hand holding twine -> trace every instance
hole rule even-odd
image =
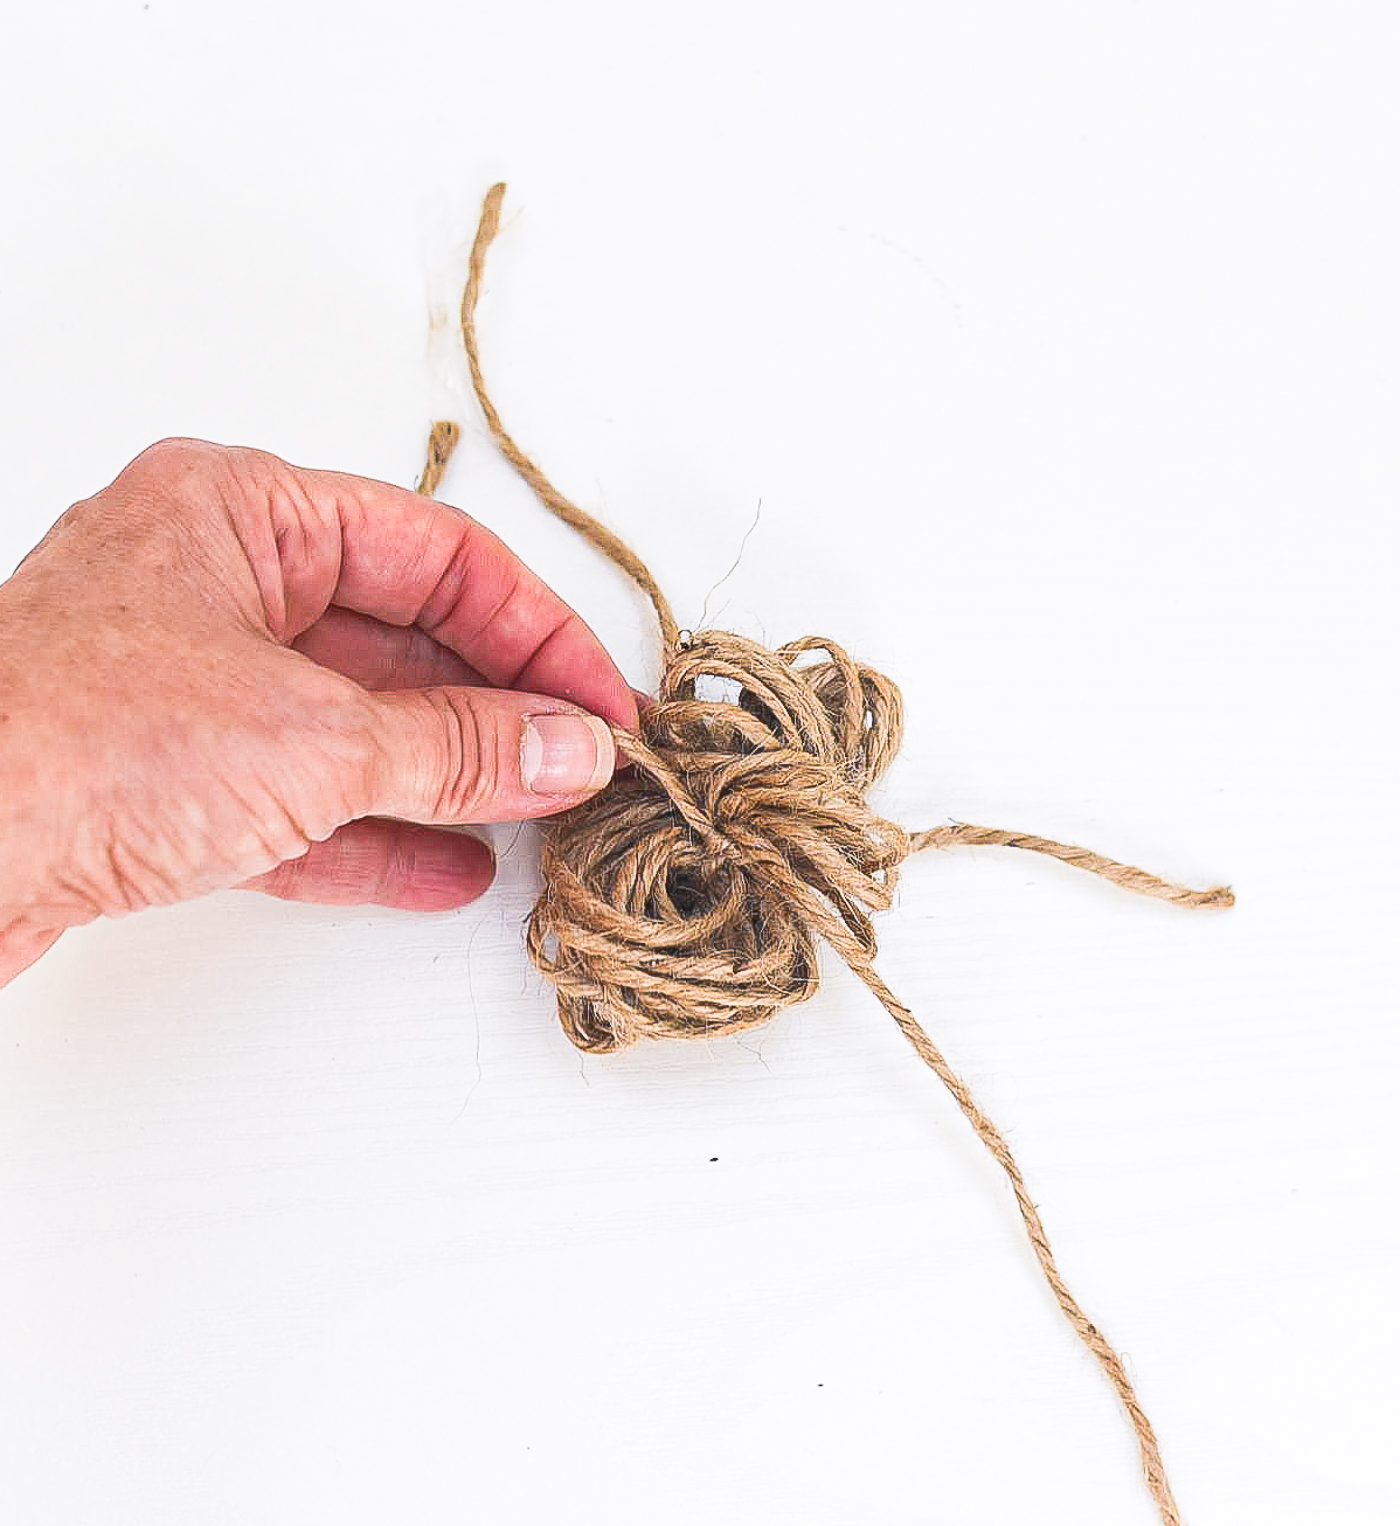
[[[1008,1177],[1040,1268],[1060,1307],[1117,1391],[1136,1434],[1145,1477],[1164,1526],[1180,1526],[1155,1435],[1116,1352],[1079,1307],[1056,1267],[1042,1222],[1005,1140],[922,1028],[875,971],[876,940],[871,914],[890,906],[900,865],[912,850],[968,844],[1010,846],[1056,857],[1131,890],[1186,906],[1229,906],[1234,898],[1226,887],[1196,892],[1084,849],[1006,830],[956,823],[913,834],[875,812],[864,796],[899,751],[903,708],[896,685],[824,638],[806,637],[774,650],[732,632],[679,632],[669,605],[644,564],[621,540],[560,494],[508,435],[484,386],[475,325],[486,251],[498,231],[503,184],[489,191],[471,256],[462,309],[463,342],[474,389],[494,441],[545,504],[629,574],[653,601],[665,651],[659,702],[643,710],[638,734],[614,733],[633,770],[592,799],[543,825],[542,892],[529,921],[527,943],[534,961],[556,986],[561,1023],[576,1046],[595,1053],[615,1050],[643,1038],[707,1038],[755,1027],[819,988],[818,944],[827,942],[880,1000],[927,1066],[937,1074]],[[459,436],[455,422],[434,424],[419,491],[436,491]]]

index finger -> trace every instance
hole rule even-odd
[[[630,730],[637,724],[636,700],[626,680],[587,624],[491,532],[456,508],[395,486],[347,474],[293,468],[299,494],[273,511],[278,520],[290,511],[295,519],[295,548],[283,524],[275,528],[289,606],[313,620],[333,604],[395,625],[418,626],[473,667],[491,685],[563,698]]]

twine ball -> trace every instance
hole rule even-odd
[[[644,1037],[711,1037],[757,1026],[819,988],[817,941],[825,937],[850,964],[867,967],[877,951],[870,913],[889,907],[900,863],[910,852],[909,834],[871,809],[864,795],[899,750],[903,709],[896,685],[824,638],[808,637],[774,650],[731,632],[705,631],[678,641],[666,666],[659,702],[643,711],[638,735],[617,734],[634,769],[603,792],[547,825],[541,859],[543,890],[529,921],[527,944],[535,963],[557,988],[560,1019],[572,1042],[588,1052],[610,1052]]]

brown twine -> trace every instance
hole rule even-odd
[[[461,325],[472,384],[490,432],[502,454],[549,509],[627,573],[650,598],[658,618],[667,655],[675,648],[679,632],[669,605],[646,566],[623,541],[559,493],[541,471],[508,435],[484,384],[475,326],[475,309],[480,295],[486,252],[499,231],[500,209],[506,186],[499,182],[487,192],[469,261],[469,271],[461,308]]]
[[[431,428],[426,451],[425,464],[415,489],[419,493],[430,497],[434,495],[439,487],[451,457],[460,438],[460,427],[453,421],[436,421]]]
[[[1060,843],[1035,835],[962,823],[951,823],[911,835],[911,847],[914,852],[927,847],[942,848],[952,846],[1008,846],[1051,857],[1106,879],[1126,890],[1189,908],[1228,907],[1234,904],[1234,893],[1225,885],[1198,892],[1171,882],[1140,868],[1125,864],[1086,848]]]
[[[635,767],[588,802],[545,824],[541,864],[543,889],[527,926],[529,953],[556,987],[561,1021],[572,1042],[588,1052],[610,1052],[642,1038],[706,1038],[754,1027],[818,990],[818,942],[828,943],[880,1001],[926,1065],[938,1076],[1007,1176],[1040,1269],[1063,1313],[1112,1382],[1135,1432],[1146,1482],[1165,1526],[1180,1526],[1155,1434],[1118,1355],[1068,1290],[1016,1160],[1003,1137],[906,1006],[895,997],[874,969],[876,942],[871,913],[890,906],[901,863],[913,850],[994,844],[1049,855],[1133,891],[1190,907],[1232,905],[1228,887],[1196,892],[1093,852],[1026,834],[955,823],[912,834],[874,812],[864,795],[897,755],[903,708],[896,685],[825,638],[807,637],[774,650],[734,633],[710,630],[682,633],[649,570],[623,542],[559,493],[509,436],[484,386],[475,323],[486,252],[498,230],[504,185],[495,185],[485,199],[462,306],[463,338],[475,393],[496,445],[546,505],[630,575],[652,600],[665,649],[659,702],[643,711],[637,735],[614,728],[618,746]],[[435,424],[420,491],[434,491],[456,440],[456,425]],[[719,679],[738,687],[736,702],[701,698],[702,685]]]

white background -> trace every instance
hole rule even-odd
[[[908,698],[908,742],[879,800],[911,827],[964,818],[1082,841],[1196,884],[1234,883],[1235,911],[1187,913],[1130,897],[1055,864],[991,849],[915,860],[882,927],[881,970],[948,1052],[1018,1151],[1073,1288],[1127,1357],[1193,1526],[1376,1523],[1394,1510],[1396,825],[1394,728],[1397,279],[1395,17],[1381,3],[1055,3],[364,4],[67,2],[8,6],[0,52],[0,559],[9,568],[60,512],[166,433],[259,445],[301,462],[411,482],[429,416],[453,397],[448,350],[427,343],[431,307],[451,305],[484,188],[511,182],[481,323],[502,412],[551,475],[646,556],[688,625],[708,617],[773,642],[818,631],[894,677]],[[478,906],[440,917],[288,906],[237,893],[74,933],[0,997],[0,1518],[17,1526],[489,1522],[1119,1526],[1153,1520],[1126,1422],[1043,1288],[999,1172],[879,1008],[838,968],[817,999],[746,1039],[581,1058],[521,948],[536,858],[532,833],[500,829],[501,883]],[[497,529],[591,621],[638,684],[655,682],[655,637],[642,601],[511,478],[458,392],[467,439],[443,493]]]

